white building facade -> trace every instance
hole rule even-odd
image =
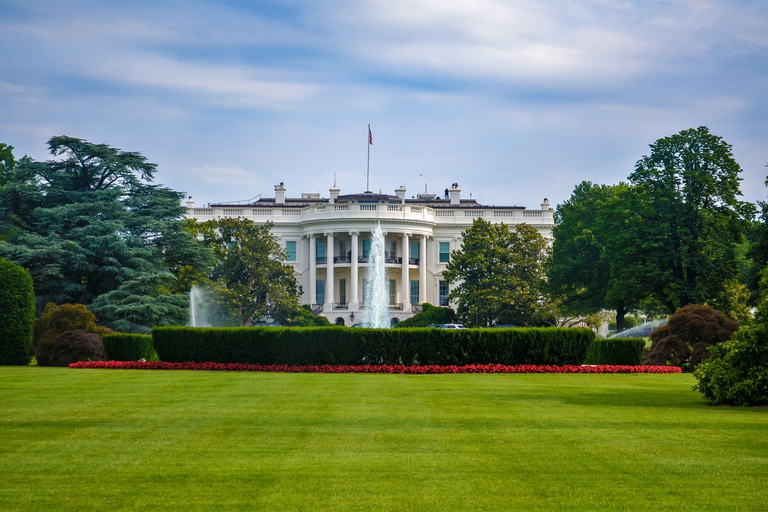
[[[419,312],[423,303],[447,306],[449,289],[443,276],[451,251],[461,249],[463,233],[477,217],[493,223],[503,223],[512,226],[522,223],[533,225],[546,239],[551,240],[554,223],[553,212],[547,200],[541,204],[541,209],[530,210],[517,206],[485,206],[472,199],[461,199],[459,185],[453,184],[443,197],[424,193],[407,200],[405,187],[396,188],[394,195],[367,192],[342,196],[339,188],[331,188],[328,199],[316,194],[302,194],[302,198],[287,198],[285,186],[281,183],[275,187],[275,197],[244,204],[212,204],[199,209],[191,199],[187,203],[187,217],[203,221],[227,217],[242,217],[258,224],[273,222],[272,231],[289,254],[286,263],[293,266],[295,275],[304,290],[299,302],[312,306],[313,313],[325,316],[332,323],[350,326],[362,322],[365,307],[364,282],[368,268],[371,234],[378,222],[385,234],[385,263],[390,302],[390,319],[394,322],[406,319]]]

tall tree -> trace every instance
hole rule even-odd
[[[15,160],[13,154],[13,146],[12,146],[0,142],[0,188],[8,181],[15,166]]]
[[[291,323],[293,317],[302,315],[298,300],[300,290],[293,273],[293,267],[283,263],[287,258],[285,251],[271,232],[272,224],[257,225],[244,218],[223,218],[200,223],[198,228],[205,244],[212,249],[215,255],[215,260],[210,277],[212,294],[220,316],[231,318],[242,326],[252,325],[256,321],[270,318],[281,323]]]
[[[484,327],[498,324],[537,325],[543,323],[545,310],[542,303],[541,284],[544,278],[543,263],[547,256],[547,243],[540,233],[530,225],[520,223],[513,232],[507,224],[495,224],[477,218],[463,234],[462,250],[453,252],[443,277],[453,286],[448,299],[457,302],[457,316],[469,326]]]
[[[732,156],[731,146],[703,126],[660,139],[651,145],[651,154],[640,159],[629,178],[637,191],[632,200],[633,212],[625,221],[622,232],[623,269],[618,269],[617,279],[629,278],[628,272],[641,272],[640,279],[649,296],[665,305],[671,314],[679,307],[692,303],[706,303],[720,309],[728,301],[729,289],[738,280],[739,274],[734,245],[742,241],[743,217],[751,213],[750,205],[738,200],[741,168]]]
[[[617,233],[614,224],[626,215],[622,205],[631,188],[623,183],[615,186],[595,185],[586,181],[576,186],[570,198],[556,209],[555,216],[556,224],[553,230],[554,240],[550,256],[546,264],[547,281],[545,287],[560,311],[568,315],[585,316],[592,315],[603,309],[616,310],[617,330],[623,330],[625,314],[635,308],[641,298],[636,288],[627,286],[616,279],[613,274],[614,266],[620,263],[610,257],[616,253],[610,249],[615,243]]]
[[[0,232],[11,232],[10,236],[0,243],[0,254],[28,269],[33,276],[38,303],[79,303],[89,305],[102,323],[124,330],[134,327],[179,323],[185,321],[188,301],[185,295],[168,293],[176,279],[167,262],[178,256],[194,266],[205,265],[205,252],[191,234],[180,229],[184,209],[181,205],[182,194],[152,183],[157,165],[148,162],[142,155],[66,136],[50,138],[49,150],[57,159],[41,162],[25,158],[18,162],[5,186],[0,189]],[[180,256],[175,248],[179,246],[194,248]]]

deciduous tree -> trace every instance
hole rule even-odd
[[[617,269],[617,280],[625,283],[634,278],[649,296],[666,305],[670,313],[689,303],[705,303],[721,309],[728,300],[728,287],[740,279],[734,246],[743,240],[744,217],[752,214],[752,206],[739,200],[740,167],[733,157],[730,145],[703,126],[660,139],[651,145],[651,154],[640,159],[629,178],[637,193],[631,197],[632,213],[625,219],[621,231],[622,239],[618,247],[623,265]]]
[[[505,224],[495,224],[477,218],[463,234],[462,250],[453,251],[444,275],[445,280],[453,285],[448,299],[456,302],[458,318],[469,326],[482,327],[498,324],[539,325],[544,322],[545,309],[543,305],[541,286],[544,276],[543,265],[547,255],[547,243],[540,233],[531,225],[519,224],[514,232]]]
[[[287,257],[285,251],[271,232],[272,224],[257,225],[244,218],[223,218],[200,223],[198,228],[205,244],[213,250],[215,257],[210,278],[212,285],[209,291],[214,295],[219,315],[233,319],[241,326],[248,326],[259,320],[269,318],[288,324],[291,317],[301,315],[298,297],[300,290],[293,273],[293,267],[283,263]]]

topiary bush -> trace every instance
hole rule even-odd
[[[739,323],[726,317],[722,312],[706,305],[686,305],[670,317],[666,325],[658,328],[651,333],[650,338],[653,344],[643,357],[642,364],[647,365],[666,365],[679,366],[685,371],[689,372],[694,370],[699,364],[710,356],[708,348],[728,340],[739,328]]]
[[[452,308],[440,307],[436,307],[429,303],[423,303],[421,312],[407,319],[400,322],[393,327],[398,328],[426,327],[433,324],[441,324],[454,323],[455,319],[455,313]]]
[[[89,333],[94,333],[102,335],[115,332],[105,327],[97,326],[95,322],[96,316],[81,304],[65,304],[58,306],[52,303],[47,303],[43,313],[34,323],[32,344],[30,350],[31,354],[37,357],[37,353],[41,343],[51,343],[65,332],[79,330]]]
[[[27,365],[31,361],[28,348],[32,340],[32,327],[35,315],[35,299],[32,279],[28,271],[18,265],[6,260],[0,259],[0,365]]]
[[[608,339],[595,339],[591,344],[585,360],[585,364],[592,365],[639,365],[642,359],[646,343],[644,338],[612,338]]]
[[[43,341],[38,347],[36,358],[39,366],[67,366],[72,363],[80,361],[107,361],[107,356],[102,341],[102,335],[94,333],[88,333],[82,330],[66,331],[52,341]]]
[[[115,361],[137,361],[141,359],[148,361],[154,361],[158,360],[157,356],[155,352],[151,335],[117,333],[119,334],[105,334],[102,338],[103,344],[108,360]]]

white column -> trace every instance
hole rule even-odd
[[[326,247],[327,262],[326,283],[326,292],[324,308],[324,312],[331,312],[333,309],[334,295],[334,237],[333,233],[325,233],[327,238]]]
[[[410,293],[409,270],[409,254],[410,250],[409,241],[409,233],[404,233],[402,236],[402,261],[401,270],[402,274],[401,279],[402,279],[401,294],[402,294],[401,301],[403,305],[403,311],[410,311]]]
[[[309,303],[314,306],[317,300],[316,293],[317,270],[316,255],[316,235],[309,235],[309,287]]]
[[[420,240],[419,270],[419,303],[422,304],[426,301],[426,286],[427,252],[426,248],[427,240],[427,235],[421,235]]]
[[[359,258],[358,256],[359,232],[350,232],[351,238],[351,257],[350,300],[349,307],[350,311],[358,310],[359,308],[358,282],[359,276]]]

